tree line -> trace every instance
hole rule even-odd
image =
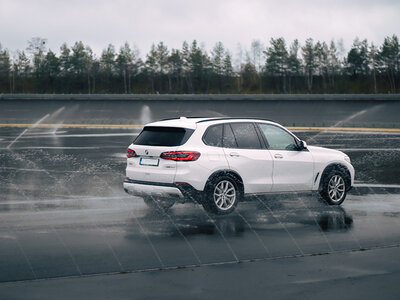
[[[341,43],[318,41],[308,38],[302,46],[297,39],[288,45],[284,38],[271,38],[267,47],[255,39],[251,44],[250,50],[246,51],[239,45],[234,62],[231,53],[220,41],[209,52],[195,40],[191,43],[183,42],[181,49],[170,49],[162,42],[152,45],[150,51],[142,58],[137,47],[125,43],[118,51],[111,43],[97,56],[90,47],[79,41],[70,47],[65,43],[61,46],[58,54],[47,48],[45,38],[31,38],[26,49],[12,54],[0,45],[0,93],[140,93],[376,93],[400,93],[400,47],[398,37],[394,35],[384,39],[382,45],[378,46],[365,40],[355,39],[350,49],[346,54]]]

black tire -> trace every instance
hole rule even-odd
[[[324,201],[330,205],[338,205],[342,204],[346,197],[348,188],[349,180],[348,175],[343,171],[339,169],[333,169],[327,173],[322,179],[320,193],[320,195]]]
[[[209,212],[220,215],[225,215],[230,213],[234,211],[238,203],[242,198],[242,193],[236,180],[232,175],[226,174],[228,175],[217,176],[213,178],[208,182],[204,192],[203,205],[204,209]]]
[[[143,199],[146,205],[150,208],[156,210],[167,210],[172,207],[175,203],[175,200],[169,199],[161,199],[153,197],[144,197]]]

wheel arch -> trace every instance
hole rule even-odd
[[[321,190],[322,188],[324,178],[332,171],[335,170],[339,170],[346,174],[345,182],[346,184],[346,190],[348,191],[351,187],[351,174],[349,170],[345,165],[338,163],[332,163],[328,165],[327,165],[323,171],[320,177],[319,185],[318,189]]]
[[[221,176],[232,176],[235,180],[237,184],[241,194],[244,195],[244,185],[242,177],[236,172],[232,170],[226,169],[222,169],[224,170],[218,170],[211,174],[207,180],[205,187],[205,190],[209,184],[213,179],[218,177]]]

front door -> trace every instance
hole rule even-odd
[[[268,147],[273,161],[273,181],[272,192],[281,192],[302,191],[311,190],[312,188],[314,173],[314,163],[312,155],[307,149],[299,150],[295,138],[288,132],[282,128],[271,124],[259,123],[258,124],[268,143]]]

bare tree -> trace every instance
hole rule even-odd
[[[252,60],[253,65],[255,66],[258,74],[259,80],[259,84],[260,94],[262,91],[262,72],[264,57],[264,50],[263,52],[264,47],[260,40],[253,40],[251,44],[251,48],[250,52]]]

